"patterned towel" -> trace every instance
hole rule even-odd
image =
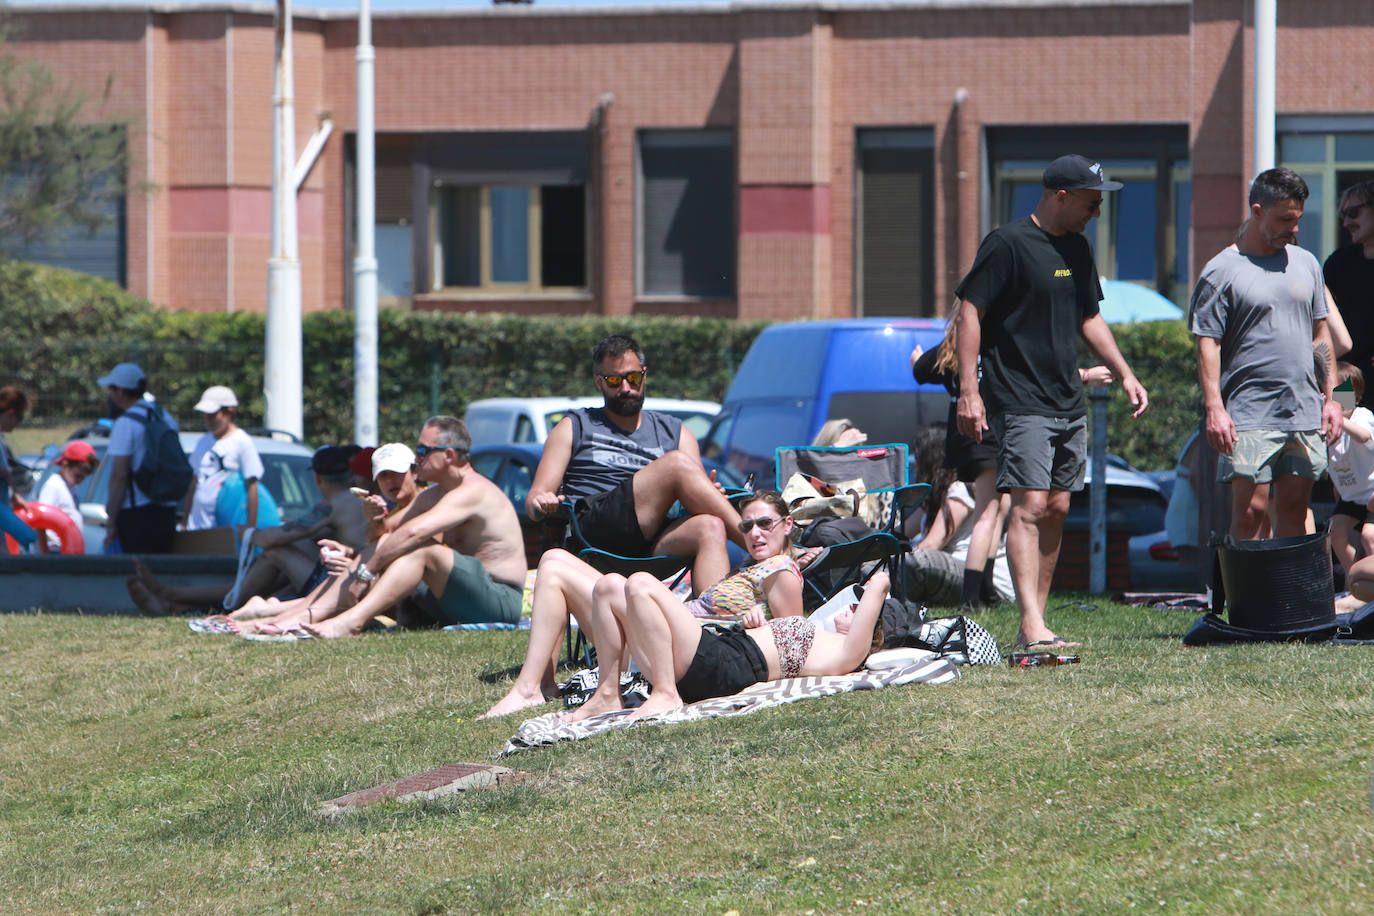
[[[559,722],[557,713],[551,713],[525,721],[497,756],[502,757],[530,748],[552,745],[560,741],[579,740],[616,729],[646,724],[671,724],[729,715],[742,715],[804,699],[823,697],[855,690],[874,689],[913,683],[943,684],[957,679],[960,673],[951,661],[935,658],[932,653],[930,658],[903,667],[879,671],[865,670],[842,676],[793,678],[756,684],[732,696],[704,700],[663,715],[634,722],[625,721],[631,710],[608,713],[574,723]]]

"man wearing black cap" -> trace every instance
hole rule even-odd
[[[1044,612],[1072,491],[1082,490],[1086,468],[1086,406],[1077,361],[1080,336],[1122,384],[1138,416],[1147,408],[1149,398],[1121,354],[1098,306],[1102,296],[1091,248],[1081,232],[1101,208],[1102,192],[1123,187],[1105,178],[1101,166],[1079,155],[1058,158],[1044,171],[1042,196],[1032,215],[996,229],[983,240],[971,269],[955,291],[960,391],[957,409],[959,431],[978,440],[991,423],[1000,438],[997,488],[1012,495],[1012,507],[1007,523],[1007,544],[1021,620],[1017,646],[1060,648],[1078,644],[1055,635],[1045,623]]]

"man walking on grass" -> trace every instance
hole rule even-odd
[[[994,230],[982,241],[973,266],[955,291],[960,392],[957,409],[959,431],[979,441],[992,423],[1000,441],[997,488],[1012,495],[1007,527],[1007,548],[1020,615],[1018,646],[1059,648],[1078,645],[1051,632],[1043,617],[1072,492],[1083,488],[1086,468],[1086,406],[1077,361],[1080,336],[1122,384],[1138,417],[1149,406],[1147,393],[1124,360],[1098,307],[1102,296],[1092,252],[1081,232],[1101,208],[1102,192],[1123,187],[1105,178],[1100,165],[1075,154],[1056,159],[1043,173],[1043,192],[1032,215]]]

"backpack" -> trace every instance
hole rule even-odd
[[[193,476],[191,465],[181,445],[178,433],[165,420],[161,409],[151,405],[144,405],[145,409],[136,413],[131,408],[126,414],[141,422],[145,429],[145,452],[142,462],[132,473],[133,481],[148,499],[157,503],[179,502],[188,492]]]

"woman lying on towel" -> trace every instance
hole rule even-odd
[[[614,608],[624,609],[625,577],[603,574],[570,553],[555,549],[542,555],[535,581],[529,646],[517,680],[507,695],[479,718],[502,716],[546,702],[557,694],[555,674],[566,615],[571,612],[595,646],[608,674],[615,673],[599,682],[606,685],[573,715],[578,718],[620,708],[619,675],[623,653],[623,637]],[[749,615],[759,621],[802,614],[802,580],[790,540],[794,525],[779,494],[771,491],[758,491],[740,506],[741,524],[754,562],[711,586],[685,606],[694,617],[742,617]],[[598,617],[605,618],[600,630],[596,623]]]
[[[838,675],[856,671],[870,652],[873,634],[889,585],[887,574],[880,571],[871,576],[843,635],[822,630],[807,619],[794,617],[765,621],[751,614],[745,616],[743,630],[702,629],[686,608],[660,582],[640,573],[631,576],[626,585],[626,607],[622,621],[629,649],[652,686],[650,698],[627,718],[632,720],[671,711],[685,704],[713,697],[732,695],[756,683],[793,677]]]

